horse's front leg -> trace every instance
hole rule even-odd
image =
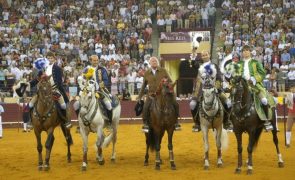
[[[201,129],[203,134],[204,150],[205,150],[204,161],[204,168],[205,170],[209,170],[209,165],[210,167],[209,160],[209,148],[208,133],[208,127],[204,125],[201,125]]]
[[[102,125],[98,125],[97,130],[97,140],[96,144],[97,148],[97,161],[99,165],[104,165],[105,162],[103,157],[102,150],[102,146],[104,141],[103,128],[103,123]]]
[[[156,154],[156,158],[155,162],[156,162],[155,168],[156,170],[160,170],[160,166],[161,162],[160,153],[161,146],[160,141],[161,143],[161,138],[162,136],[155,132],[154,139],[155,137],[155,146]]]
[[[45,146],[46,148],[46,154],[45,161],[44,170],[47,171],[50,169],[50,165],[49,164],[51,152],[55,138],[54,137],[53,131],[54,133],[54,128],[52,127],[48,129],[47,132],[47,138]]]
[[[273,137],[273,141],[276,147],[277,154],[278,158],[278,165],[280,168],[284,167],[284,162],[282,157],[282,153],[281,155],[278,144],[279,142],[278,143],[277,130],[277,125],[275,115],[276,117],[275,113],[273,113],[273,117],[274,117],[271,123],[272,123],[273,127],[272,133]],[[275,111],[274,108],[273,111]]]
[[[88,144],[88,139],[89,131],[85,129],[84,125],[80,125],[80,126],[79,130],[82,137],[83,143],[83,160],[81,169],[82,171],[86,171],[87,169],[88,160],[87,160]]]
[[[242,149],[243,151],[242,144],[242,132],[235,131],[235,134],[237,142],[238,159],[238,163],[237,167],[235,171],[236,174],[240,174],[241,173],[242,161]]]
[[[247,149],[248,153],[248,157],[247,170],[247,174],[249,175],[253,173],[253,164],[252,155],[255,142],[255,130],[250,132],[249,133],[249,140]]]
[[[148,166],[149,154],[150,138],[149,140],[150,136],[149,138],[150,135],[147,133],[145,133],[146,141],[146,152],[145,157],[144,166]]]
[[[169,156],[171,168],[172,170],[176,170],[176,166],[174,160],[173,145],[173,140],[172,142],[174,130],[174,126],[172,126],[168,131],[168,144]]]
[[[69,129],[65,128],[66,127],[62,124],[61,125],[60,124],[62,131],[67,143],[67,160],[69,164],[71,161],[71,152],[70,148],[73,143],[73,140]]]
[[[223,163],[222,158],[222,150],[221,152],[222,145],[221,141],[222,135],[222,125],[221,123],[220,128],[219,126],[216,130],[216,136],[215,136],[217,151],[217,166],[218,168],[222,167]]]
[[[43,167],[43,161],[42,154],[42,150],[43,146],[42,148],[41,137],[41,132],[37,130],[36,129],[38,128],[34,128],[34,130],[37,142],[38,159],[38,170],[41,171]]]

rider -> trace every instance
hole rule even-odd
[[[201,58],[203,62],[204,63],[200,66],[195,88],[194,95],[190,103],[190,106],[194,122],[195,123],[193,127],[193,132],[197,132],[201,131],[200,125],[200,121],[198,113],[199,113],[199,105],[201,100],[202,92],[202,73],[201,73],[205,68],[208,65],[212,64],[214,65],[217,72],[215,79],[215,88],[220,92],[221,88],[221,86],[222,76],[218,66],[210,61],[210,53],[207,51],[202,51],[201,56]],[[231,104],[230,100],[226,98],[226,97],[224,93],[219,93],[219,97],[221,101],[221,102],[225,102],[227,108],[230,108]],[[223,119],[224,127],[225,129],[232,130],[232,124],[227,117]]]
[[[69,100],[66,94],[65,90],[63,86],[63,69],[56,63],[56,59],[54,53],[52,52],[48,52],[46,56],[49,61],[49,63],[45,68],[45,69],[40,70],[38,74],[38,77],[29,82],[21,84],[21,85],[20,89],[15,89],[19,96],[22,96],[23,94],[17,92],[21,92],[18,90],[23,88],[23,86],[33,87],[37,85],[41,76],[44,75],[51,76],[50,78],[50,82],[53,89],[53,92],[54,96],[58,98],[58,102],[60,106],[61,112],[64,118],[64,124],[66,128],[71,128],[72,126],[69,118],[67,115],[67,105],[69,102]],[[33,107],[37,100],[37,95],[34,95],[29,103],[30,111]]]
[[[144,92],[147,85],[148,87],[148,94],[150,95],[154,95],[156,91],[156,90],[160,84],[161,80],[166,77],[167,78],[171,81],[171,79],[169,75],[165,69],[160,67],[159,64],[159,60],[155,57],[151,57],[149,61],[151,68],[146,71],[144,75],[144,81],[138,96],[138,100],[141,100],[144,94]],[[150,108],[152,100],[149,95],[147,96],[143,109],[143,120],[144,126],[143,124],[142,130],[143,132],[148,133],[149,129],[149,125],[148,127],[150,116]],[[174,105],[177,117],[179,116],[179,106],[175,99],[174,103],[172,104]],[[175,130],[180,130],[181,128],[180,123],[179,125],[178,120],[175,125]]]
[[[91,67],[87,67],[84,69],[88,71],[83,73],[83,75],[85,79],[94,79],[98,86],[96,86],[96,92],[97,90],[96,97],[102,98],[101,99],[106,109],[107,115],[109,120],[111,121],[112,119],[112,103],[111,105],[112,99],[111,101],[112,96],[109,92],[107,88],[107,87],[109,84],[108,78],[108,74],[106,68],[99,65],[99,57],[96,55],[91,55],[90,58]],[[80,105],[78,101],[77,100],[74,104],[74,108],[76,112],[77,116],[79,111]],[[94,69],[94,72],[93,73],[89,73],[89,69],[92,69],[90,68]]]
[[[242,52],[243,60],[241,61],[235,62],[238,69],[238,73],[242,75],[242,76],[247,82],[249,86],[255,94],[257,94],[262,104],[262,107],[264,111],[266,118],[267,119],[262,119],[260,120],[265,121],[264,125],[266,130],[268,131],[273,129],[273,127],[267,117],[268,115],[268,110],[269,106],[274,108],[275,104],[275,103],[272,97],[271,96],[264,87],[262,82],[264,79],[266,74],[262,64],[258,61],[254,59],[252,59],[251,54],[251,50],[250,46],[246,45],[242,48]]]

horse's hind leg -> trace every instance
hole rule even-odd
[[[237,142],[238,159],[238,163],[237,167],[235,171],[236,174],[240,174],[241,173],[242,161],[242,149],[243,151],[242,144],[242,132],[235,132],[235,134]]]
[[[42,147],[43,149],[41,142],[41,132],[35,130],[37,129],[35,127],[34,130],[37,142],[38,159],[38,170],[41,171],[43,167],[43,163],[42,152]]]
[[[273,128],[272,133],[273,137],[273,141],[276,147],[277,154],[278,158],[278,165],[280,168],[284,167],[284,162],[282,157],[282,153],[281,155],[278,144],[277,130],[276,123],[276,119],[275,117],[272,121]]]
[[[67,146],[67,151],[68,149],[67,154],[67,159],[70,164],[71,161],[71,154],[70,147],[73,143],[72,137],[69,129],[65,128],[64,125],[61,124],[61,128],[64,136],[66,138]]]
[[[172,138],[173,140],[174,127],[173,127],[169,129],[168,134],[168,144],[169,156],[171,168],[172,170],[176,170],[176,166],[174,160],[173,145],[173,143]]]
[[[53,133],[53,129],[50,129],[48,132],[48,134],[45,146],[46,148],[46,154],[45,161],[44,170],[47,171],[50,169],[49,161],[50,161],[51,150],[54,142],[54,138],[55,140]]]

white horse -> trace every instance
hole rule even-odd
[[[225,149],[226,147],[227,149],[228,142],[228,138],[227,133],[225,129],[223,129],[223,116],[224,114],[223,107],[219,99],[216,89],[213,85],[215,81],[214,81],[209,77],[207,77],[207,84],[211,84],[212,85],[207,86],[203,84],[203,88],[202,90],[203,92],[202,99],[199,111],[200,122],[201,128],[203,134],[203,138],[205,149],[204,165],[204,169],[207,170],[209,169],[209,151],[208,132],[210,128],[214,130],[215,139],[216,141],[216,145],[218,152],[217,166],[221,168],[223,164],[222,157],[221,148]]]
[[[91,80],[86,82],[86,85],[80,85],[81,89],[79,102],[80,102],[81,107],[78,119],[79,120],[80,132],[83,142],[83,156],[82,171],[85,171],[87,168],[87,162],[88,140],[88,136],[90,132],[97,132],[97,139],[96,143],[97,149],[97,160],[100,165],[104,165],[104,159],[102,153],[102,148],[103,148],[109,145],[112,140],[113,146],[111,160],[113,163],[116,158],[115,146],[117,138],[117,132],[121,110],[120,102],[113,110],[113,114],[111,124],[104,120],[108,118],[103,115],[99,106],[99,100],[95,94],[95,86],[97,86],[97,83]],[[104,128],[109,128],[107,129],[111,132],[106,136],[103,131]]]

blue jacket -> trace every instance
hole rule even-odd
[[[101,82],[101,79],[104,83],[105,87],[108,87],[109,85],[109,79],[107,70],[103,67],[99,66],[96,68],[95,74],[96,80],[98,84]]]

